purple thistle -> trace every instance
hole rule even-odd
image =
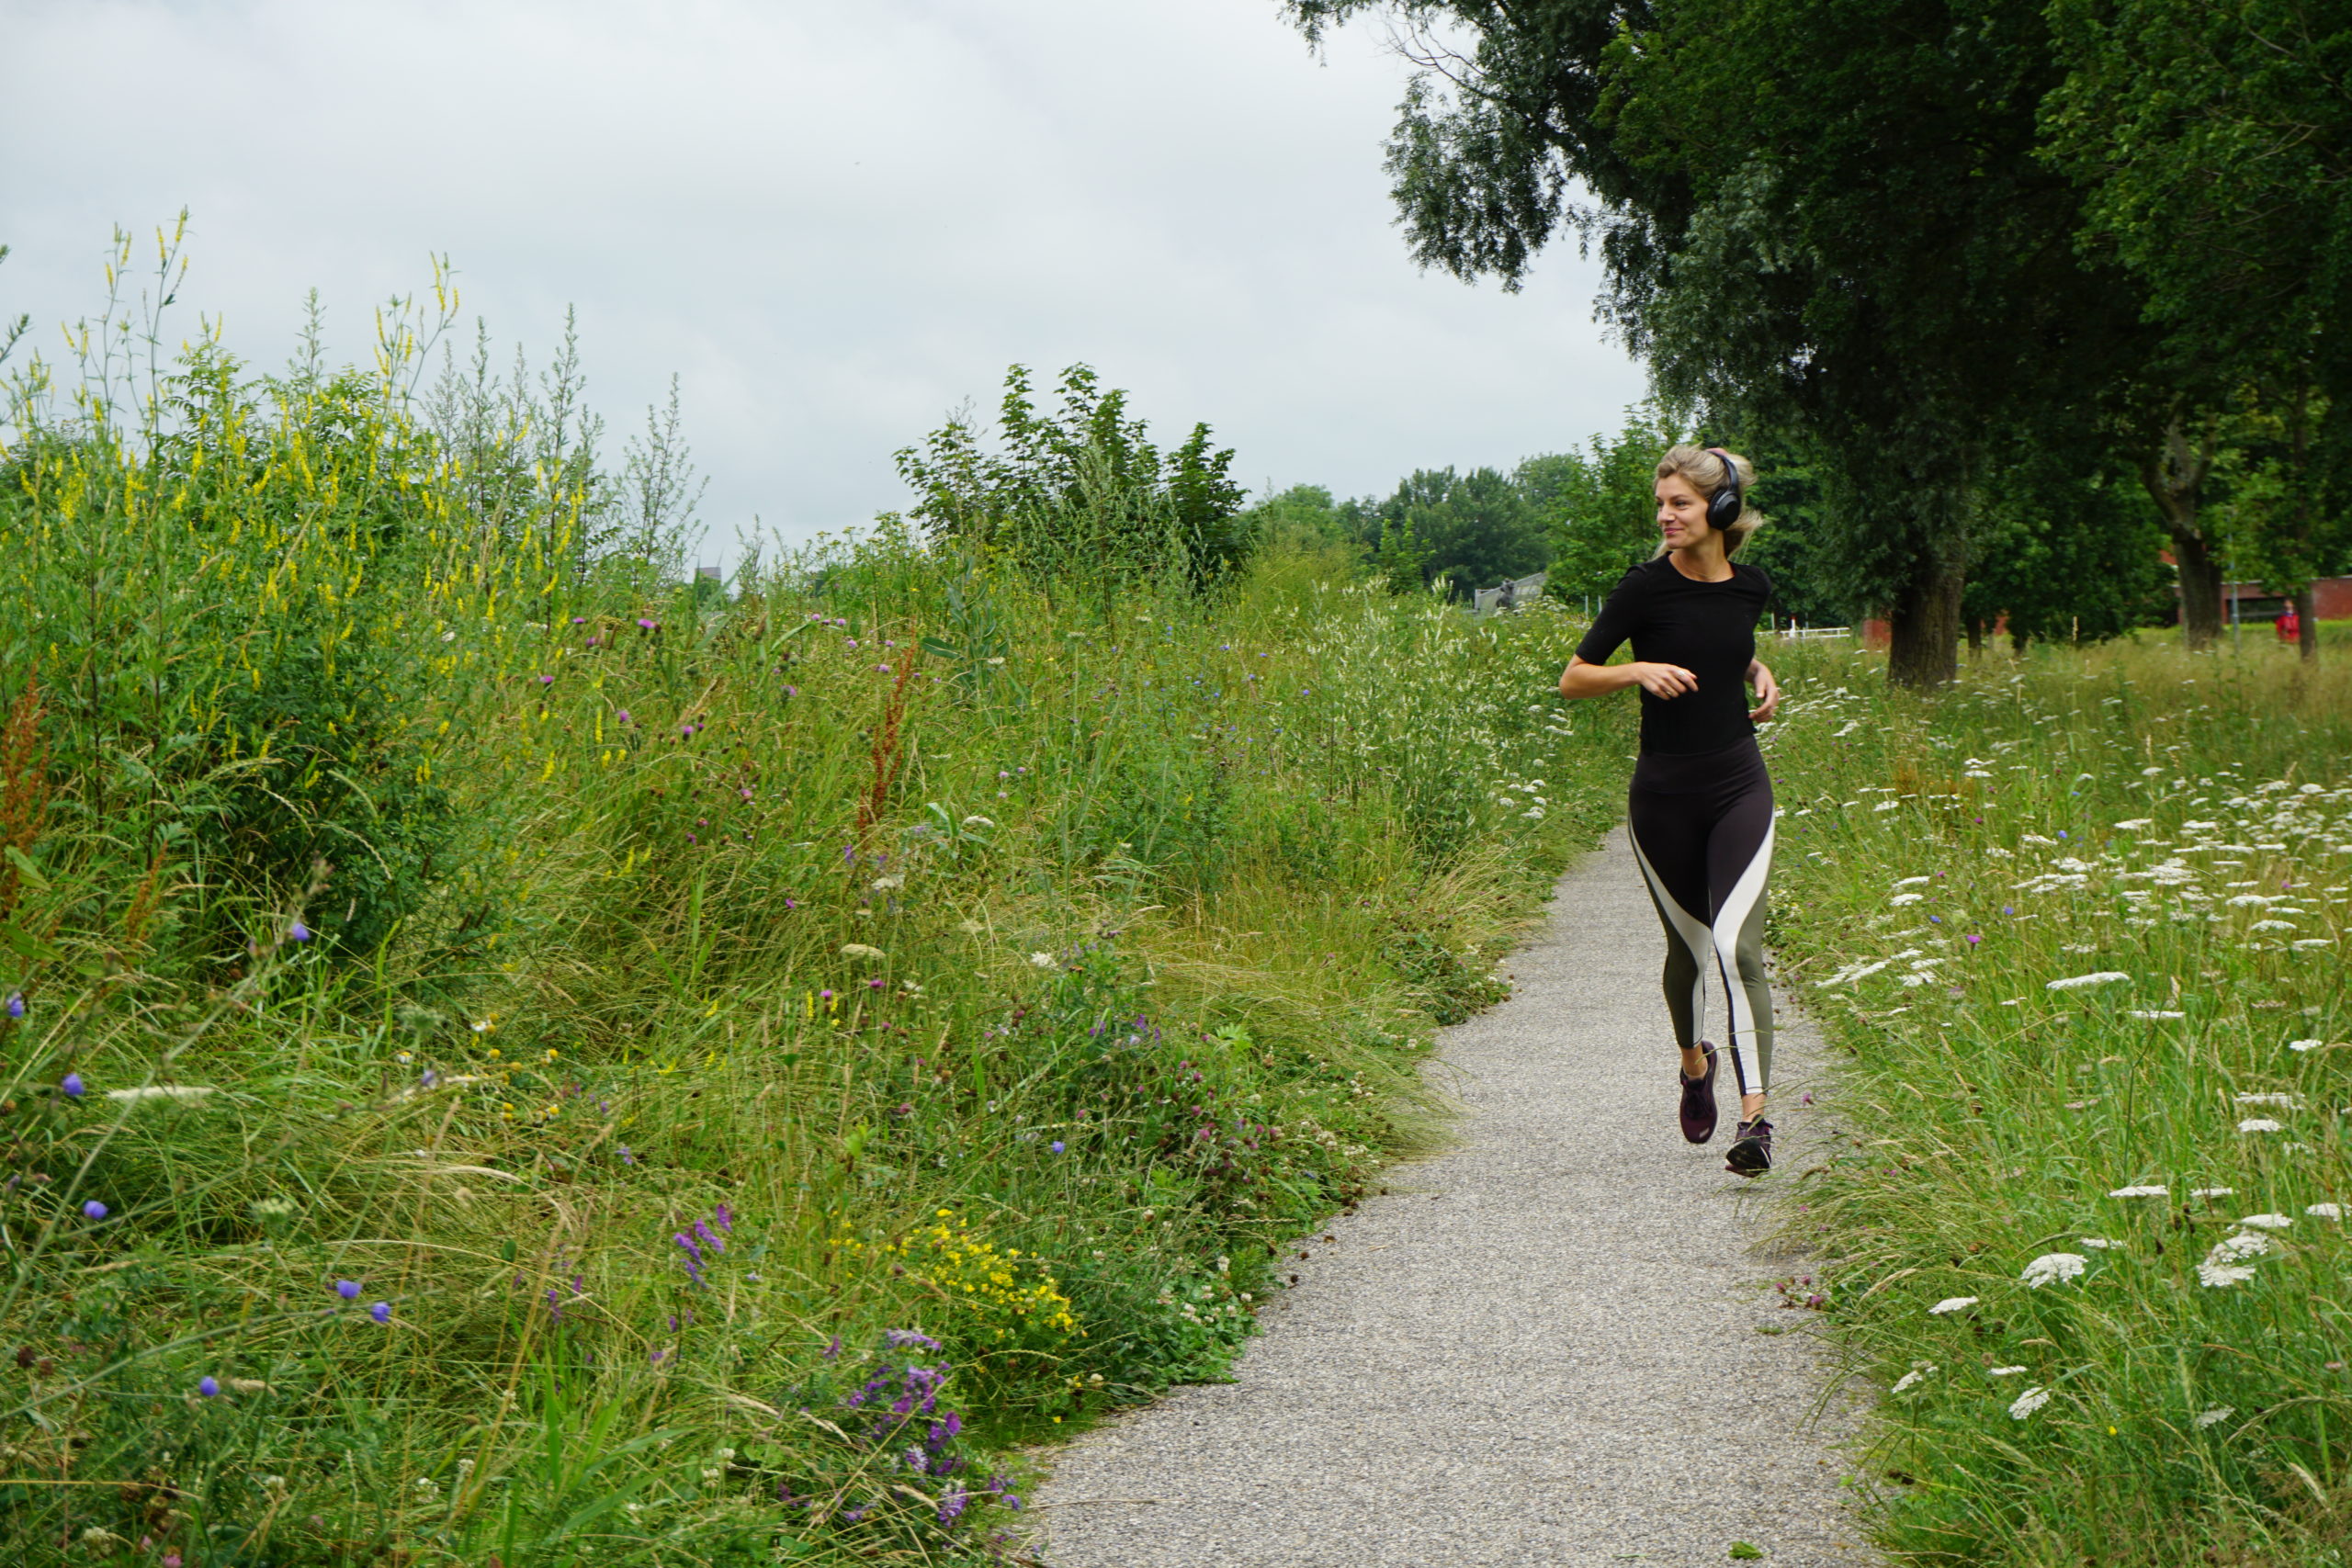
[[[82,1212],[88,1220],[95,1222],[105,1219],[108,1212],[107,1205],[97,1200],[90,1200],[82,1206]]]
[[[625,708],[618,710],[616,716],[617,722],[622,725],[628,725],[634,723],[628,711]]]
[[[379,1325],[388,1325],[391,1318],[391,1307],[390,1303],[379,1301],[369,1307],[369,1316]]]
[[[542,674],[537,677],[539,683],[543,686],[552,684],[556,678],[551,674]]]
[[[639,617],[636,623],[639,628],[649,630],[657,629],[657,623],[650,618]]]

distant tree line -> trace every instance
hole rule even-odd
[[[1804,518],[1779,548],[1804,550],[1810,590],[1892,618],[1894,679],[1928,685],[1951,676],[1962,630],[2005,612],[2013,628],[2126,625],[2168,593],[2173,559],[2192,647],[2220,632],[2224,574],[2258,579],[2310,613],[2310,581],[2352,564],[2352,96],[2342,88],[2352,13],[2300,0],[1281,0],[1309,37],[1363,11],[1385,12],[1421,64],[1387,150],[1394,197],[1419,261],[1517,288],[1541,247],[1570,230],[1607,265],[1603,312],[1706,431],[1770,453]]]

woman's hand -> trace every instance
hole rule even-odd
[[[1628,667],[1634,673],[1634,680],[1649,694],[1662,701],[1698,690],[1698,682],[1694,674],[1686,668],[1663,662],[1637,661]]]
[[[1772,673],[1760,660],[1752,660],[1747,671],[1747,679],[1760,700],[1758,705],[1749,711],[1752,722],[1760,723],[1770,721],[1774,716],[1781,697],[1781,693]]]

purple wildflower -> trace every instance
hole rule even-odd
[[[725,1251],[725,1242],[711,1231],[707,1224],[698,1220],[693,1227],[695,1237],[716,1251]]]
[[[1049,1145],[1051,1152],[1057,1155],[1062,1154],[1065,1150],[1065,1143],[1061,1140],[1054,1140]]]
[[[696,1265],[702,1261],[702,1256],[696,1242],[683,1232],[673,1234],[673,1242],[681,1247]]]
[[[335,1284],[334,1289],[339,1297],[346,1301],[355,1300],[361,1293],[361,1286],[357,1281],[347,1280],[339,1280]]]
[[[649,630],[657,629],[657,623],[650,618],[639,617],[636,623],[639,628]]]
[[[423,1087],[428,1089],[436,1087],[439,1081],[439,1076],[436,1070],[429,1068],[424,1070],[421,1076]]]
[[[7,998],[5,1005],[7,1017],[11,1019],[21,1019],[25,1014],[25,1002],[20,993],[11,993]]]
[[[296,942],[306,942],[311,939],[312,933],[302,921],[298,919],[290,922],[288,933],[288,939]]]
[[[628,725],[634,723],[628,711],[625,708],[617,711],[616,716],[617,724]]]
[[[885,1332],[885,1342],[890,1348],[906,1348],[918,1347],[934,1351],[943,1348],[939,1342],[917,1331],[901,1329],[891,1329]]]
[[[1980,933],[1968,933],[1964,939],[1971,946],[1980,944],[1983,939]]]
[[[552,674],[543,673],[537,677],[539,683],[543,686],[553,684],[555,678]]]
[[[627,1166],[633,1166],[636,1162],[635,1156],[628,1145],[620,1145],[617,1149],[623,1164]]]
[[[712,1218],[720,1230],[731,1233],[731,1212],[727,1204],[722,1202],[716,1205]]]
[[[78,1073],[68,1072],[61,1081],[60,1088],[64,1094],[72,1098],[81,1098],[85,1092],[85,1085]]]
[[[953,1527],[968,1504],[968,1494],[959,1488],[944,1493],[937,1506],[937,1517],[942,1526]]]
[[[658,1367],[670,1352],[664,1348],[657,1348],[650,1353],[650,1363]]]
[[[210,1398],[218,1396],[220,1390],[220,1385],[216,1378],[207,1375],[199,1380],[197,1390],[202,1397]]]
[[[829,1361],[838,1359],[842,1349],[842,1341],[839,1335],[834,1335],[820,1354],[822,1359]]]
[[[390,1303],[379,1301],[369,1307],[369,1316],[379,1325],[388,1325],[391,1318],[391,1307]]]
[[[86,1218],[94,1222],[100,1221],[106,1218],[108,1212],[107,1205],[97,1200],[90,1200],[82,1206],[82,1211]]]

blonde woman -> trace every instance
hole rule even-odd
[[[1741,1100],[1739,1125],[1725,1159],[1728,1170],[1753,1177],[1770,1168],[1771,1124],[1764,1116],[1771,1061],[1772,1004],[1760,949],[1773,834],[1772,787],[1755,735],[1757,724],[1770,719],[1781,695],[1771,673],[1756,657],[1754,629],[1772,593],[1764,570],[1731,558],[1761,520],[1744,500],[1753,466],[1725,450],[1684,445],[1669,449],[1657,464],[1655,491],[1661,545],[1655,558],[1629,570],[1610,595],[1560,680],[1562,696],[1579,700],[1637,686],[1641,694],[1640,749],[1630,788],[1629,835],[1668,941],[1663,988],[1681,1058],[1679,1122],[1689,1142],[1706,1144],[1716,1130],[1716,1046],[1702,1038],[1710,973],[1720,981],[1727,1001],[1731,1058]],[[1634,660],[1616,666],[1606,661],[1630,639]]]

